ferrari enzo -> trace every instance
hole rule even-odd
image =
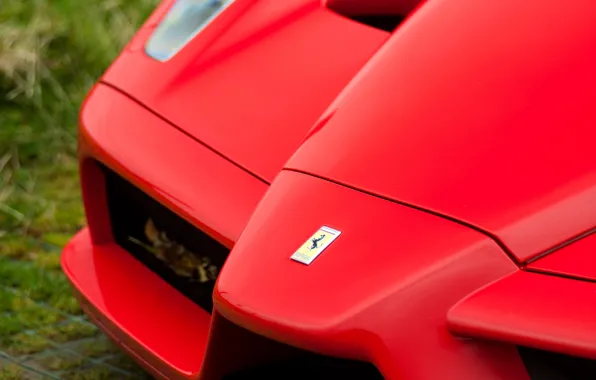
[[[168,379],[504,379],[596,379],[596,2],[522,0],[164,0],[90,92],[81,111],[79,140],[80,174],[88,224],[63,250],[62,265],[84,310],[117,344],[157,378]]]

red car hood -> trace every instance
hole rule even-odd
[[[237,0],[174,57],[166,62],[158,62],[148,57],[142,50],[144,42],[171,2],[164,2],[106,74],[102,80],[121,90],[193,137],[265,181],[270,182],[302,141],[306,133],[345,86],[388,38],[389,33],[358,23],[322,7],[321,0]]]
[[[476,0],[429,1],[394,35],[336,102],[288,164],[288,168],[317,175],[359,189],[457,219],[491,235],[522,262],[596,225],[596,154],[594,148],[596,137],[596,49],[596,3],[568,3],[533,1],[480,2]]]
[[[143,43],[169,4],[165,1],[102,79],[116,87],[205,145],[266,182],[270,183],[292,154],[286,168],[308,173],[458,220],[492,236],[521,263],[544,252],[596,225],[596,156],[593,152],[596,90],[596,23],[596,3],[566,4],[538,1],[510,2],[463,0],[427,1],[392,35],[353,21],[324,8],[320,0],[237,0],[175,57],[164,63],[151,59],[142,52]]]

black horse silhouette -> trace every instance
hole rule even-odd
[[[318,242],[324,239],[326,235],[325,234],[321,234],[319,238],[313,238],[312,240],[312,244],[309,249],[310,250],[312,250],[318,248]]]

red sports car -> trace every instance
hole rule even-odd
[[[596,96],[596,2],[527,0],[164,0],[90,93],[80,117],[80,168],[88,225],[65,248],[61,262],[84,309],[105,332],[154,376],[165,379],[481,379],[596,379]]]

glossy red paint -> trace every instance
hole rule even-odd
[[[198,377],[212,319],[210,315],[190,301],[114,243],[109,226],[103,175],[97,163],[106,165],[219,241],[230,246],[236,241],[254,208],[267,188],[266,184],[184,134],[122,93],[103,84],[98,84],[88,97],[81,113],[79,146],[83,195],[89,226],[75,237],[62,253],[62,265],[65,273],[76,289],[75,293],[83,308],[104,331],[137,361],[155,376],[166,379],[188,379]]]
[[[175,57],[164,63],[153,60],[140,51],[131,52],[125,51],[102,79],[117,87],[195,137],[267,181],[272,180],[288,158],[300,144],[305,134],[330,103],[390,35],[386,32],[363,25],[323,8],[318,0],[241,0],[235,2],[211,25]],[[132,67],[140,75],[131,75]]]
[[[526,268],[530,270],[579,278],[592,281],[596,281],[596,268],[594,255],[596,252],[596,235],[592,230],[588,235],[581,238],[530,264]]]
[[[85,165],[88,159],[96,160],[118,172],[144,191],[177,212],[192,223],[229,247],[236,241],[252,212],[268,186],[261,181],[192,139],[118,91],[101,84],[95,88],[88,99],[81,115],[80,142],[85,205],[88,213],[93,233],[95,225],[107,219],[102,184],[103,179],[92,165]],[[103,231],[103,240],[109,239],[109,233]],[[86,170],[92,171],[88,176]]]
[[[165,379],[194,379],[200,368],[206,346],[211,318],[209,314],[162,280],[121,248],[115,244],[93,245],[89,232],[86,228],[78,234],[63,251],[62,261],[64,270],[77,291],[83,306],[99,325],[108,332],[115,341],[126,347],[145,363],[151,363],[153,369]]]
[[[387,379],[432,379],[439,373],[448,373],[459,379],[523,378],[523,369],[514,348],[455,339],[447,332],[445,316],[450,307],[460,299],[480,286],[516,270],[514,265],[492,240],[479,233],[449,221],[312,177],[291,172],[282,172],[260,204],[225,265],[216,287],[215,298],[217,311],[238,325],[281,342],[322,353],[373,362]],[[343,232],[309,267],[291,260],[290,255],[323,224]],[[431,357],[434,366],[425,365]]]
[[[490,285],[466,298],[449,311],[448,318],[449,328],[457,334],[464,336],[499,341],[596,359],[596,327],[593,322],[596,311],[596,283],[581,281],[520,271]]]
[[[427,2],[400,27],[326,114],[331,117],[314,131],[285,167],[322,176],[363,190],[424,208],[466,222],[496,237],[522,262],[596,225],[596,156],[594,152],[596,113],[596,50],[592,49],[596,36],[596,3],[572,3],[562,6],[559,2],[450,0]]]
[[[595,4],[569,5],[537,1],[428,0],[391,35],[348,19],[325,7],[345,7],[343,13],[359,13],[365,3],[347,0],[237,0],[173,59],[160,64],[144,54],[143,43],[173,2],[165,0],[88,96],[80,117],[80,154],[83,195],[89,226],[66,247],[61,262],[85,311],[118,343],[155,376],[166,379],[220,379],[227,373],[303,350],[373,363],[387,379],[494,379],[528,379],[514,344],[523,344],[594,358],[591,299],[592,283],[521,271],[518,267],[593,279],[594,272],[578,266],[589,264],[593,238],[588,236],[526,266],[528,260],[596,226],[595,157],[591,148],[596,111],[591,105],[596,97]],[[101,163],[232,250],[214,291],[215,308],[211,317],[112,242]],[[343,232],[309,267],[289,259],[295,250],[323,224]],[[368,13],[392,4],[391,13],[414,6],[414,1],[366,1]],[[579,325],[565,332],[565,317]]]

